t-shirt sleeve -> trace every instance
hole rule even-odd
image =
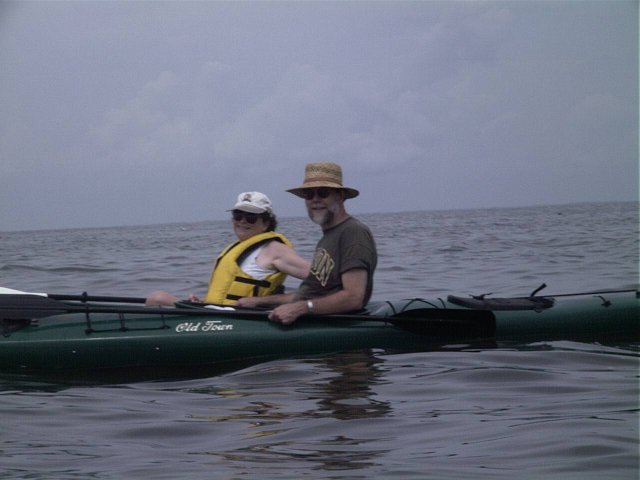
[[[356,227],[347,229],[343,234],[343,252],[340,270],[341,274],[354,269],[364,269],[370,272],[374,269],[375,255],[375,246],[371,234],[365,229]]]

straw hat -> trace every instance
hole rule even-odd
[[[343,186],[342,181],[342,170],[340,166],[334,163],[328,162],[321,163],[310,163],[305,166],[305,173],[303,185],[286,191],[303,198],[303,191],[306,189],[325,187],[343,190],[345,194],[345,199],[354,198],[359,195],[359,191],[355,189]]]

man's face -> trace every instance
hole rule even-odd
[[[341,192],[339,190],[325,187],[305,189],[305,203],[309,217],[313,222],[324,228],[330,227],[335,219],[340,210],[343,201]]]

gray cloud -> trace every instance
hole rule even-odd
[[[303,214],[302,205],[283,190],[301,182],[304,162],[331,159],[343,165],[347,182],[363,191],[350,207],[353,212],[527,205],[589,201],[638,200],[638,2],[317,2],[192,2],[3,2],[0,7],[0,159],[0,230],[151,223],[221,218],[238,191],[260,189],[272,196],[281,216]]]

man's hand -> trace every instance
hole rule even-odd
[[[269,320],[280,323],[284,325],[290,325],[301,316],[308,313],[306,301],[300,301],[292,303],[284,304],[274,309],[269,315]]]

